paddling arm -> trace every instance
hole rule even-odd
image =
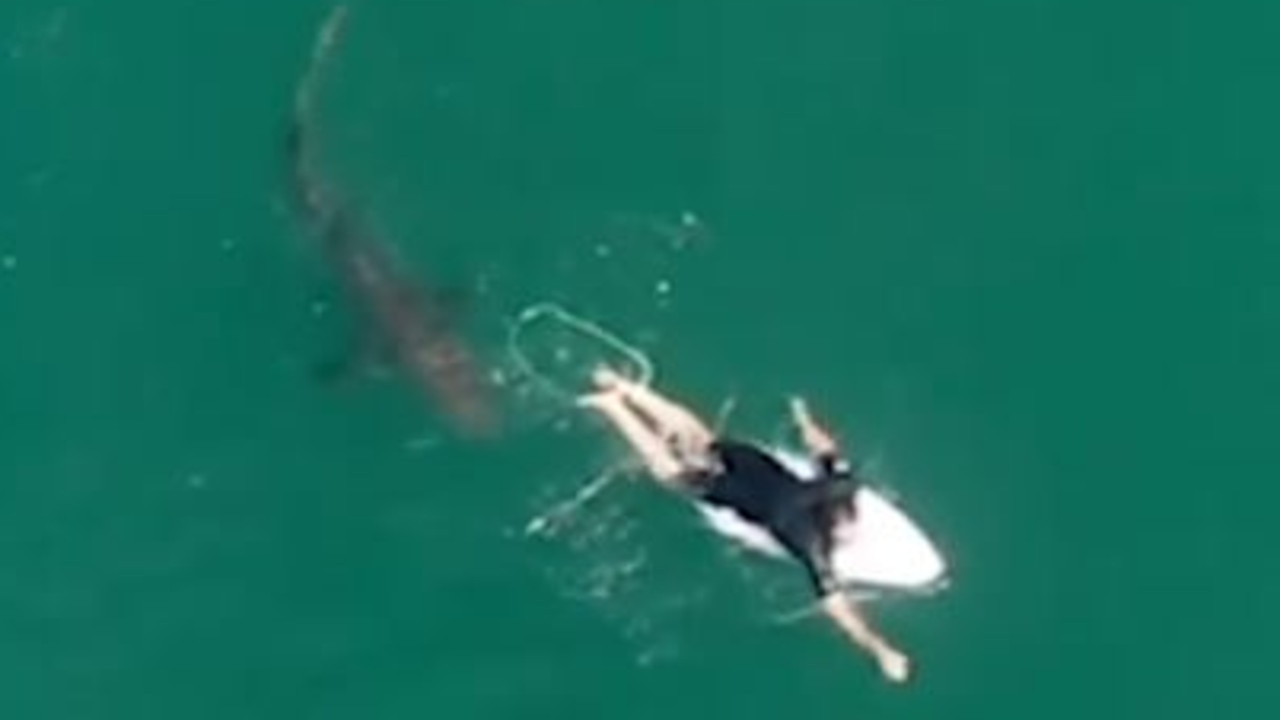
[[[810,453],[816,456],[833,455],[838,453],[838,445],[832,435],[815,420],[805,400],[799,397],[793,397],[790,402],[792,417],[799,431],[803,442]]]
[[[793,419],[798,429],[806,449],[822,469],[824,476],[833,477],[847,477],[853,474],[849,463],[842,455],[838,444],[833,435],[816,421],[809,410],[806,402],[801,397],[792,397],[790,405]]]
[[[868,653],[875,659],[883,674],[888,680],[899,683],[906,681],[910,675],[910,663],[908,658],[872,629],[852,599],[839,592],[827,594],[821,601],[822,608],[827,615],[846,636],[857,646]]]

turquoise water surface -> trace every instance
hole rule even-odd
[[[359,320],[289,211],[283,142],[292,92],[327,4],[9,0],[0,20],[0,716],[17,719],[492,718],[1267,718],[1280,700],[1269,674],[1280,594],[1272,555],[1280,369],[1280,95],[1280,6],[1269,3],[528,1],[357,2],[325,83],[321,125],[328,168],[422,284],[466,291],[464,330],[486,369],[502,379],[503,435],[467,443],[400,377],[374,373],[338,385],[317,382],[316,364],[351,349]],[[551,535],[525,535],[525,525],[623,456],[600,427],[520,381],[505,343],[508,326],[524,306],[552,299],[606,325],[654,359],[660,384],[709,415],[734,396],[733,430],[766,437],[782,433],[786,394],[802,392],[934,536],[953,565],[953,585],[941,596],[876,604],[875,621],[916,659],[913,683],[893,688],[819,621],[778,622],[805,599],[800,573],[728,550],[671,498],[640,482],[614,482]],[[544,334],[536,350],[553,355],[575,341]]]

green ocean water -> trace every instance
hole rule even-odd
[[[884,718],[1274,717],[1280,696],[1270,676],[1277,633],[1275,399],[1280,391],[1280,42],[1280,5],[1260,2],[721,2],[540,0],[357,4],[325,84],[321,120],[327,166],[422,283],[467,290],[466,330],[488,366],[505,378],[503,436],[491,442],[463,443],[406,382],[376,375],[337,386],[317,383],[314,365],[351,346],[352,317],[310,241],[288,214],[282,139],[292,93],[326,3],[6,2],[0,9],[0,717],[26,719],[857,717]],[[617,331],[656,360],[660,383],[709,415],[732,395],[736,432],[779,433],[787,393],[803,392],[935,537],[953,564],[953,585],[942,596],[874,605],[876,622],[915,658],[914,682],[891,688],[820,622],[778,623],[805,595],[800,574],[727,551],[672,499],[639,483],[615,482],[552,537],[525,536],[523,526],[621,455],[600,428],[515,381],[504,334],[521,307],[553,299]]]

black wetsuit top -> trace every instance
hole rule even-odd
[[[820,598],[838,589],[830,563],[835,507],[849,502],[857,487],[857,480],[845,461],[837,456],[819,456],[820,476],[812,480],[801,480],[773,457],[749,444],[728,440],[718,440],[710,446],[719,461],[720,469],[697,479],[701,499],[711,504],[733,509],[746,520],[763,527],[804,567],[814,591]]]

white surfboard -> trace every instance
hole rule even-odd
[[[871,587],[927,593],[944,583],[947,567],[941,554],[929,538],[907,515],[884,496],[862,485],[854,496],[859,518],[850,531],[837,538],[832,567],[840,584],[852,587]],[[742,518],[731,509],[695,502],[696,506],[712,529],[754,551],[778,558],[786,558],[786,552],[766,529]],[[816,468],[807,457],[776,446],[770,452],[801,479],[812,480],[817,476]]]

